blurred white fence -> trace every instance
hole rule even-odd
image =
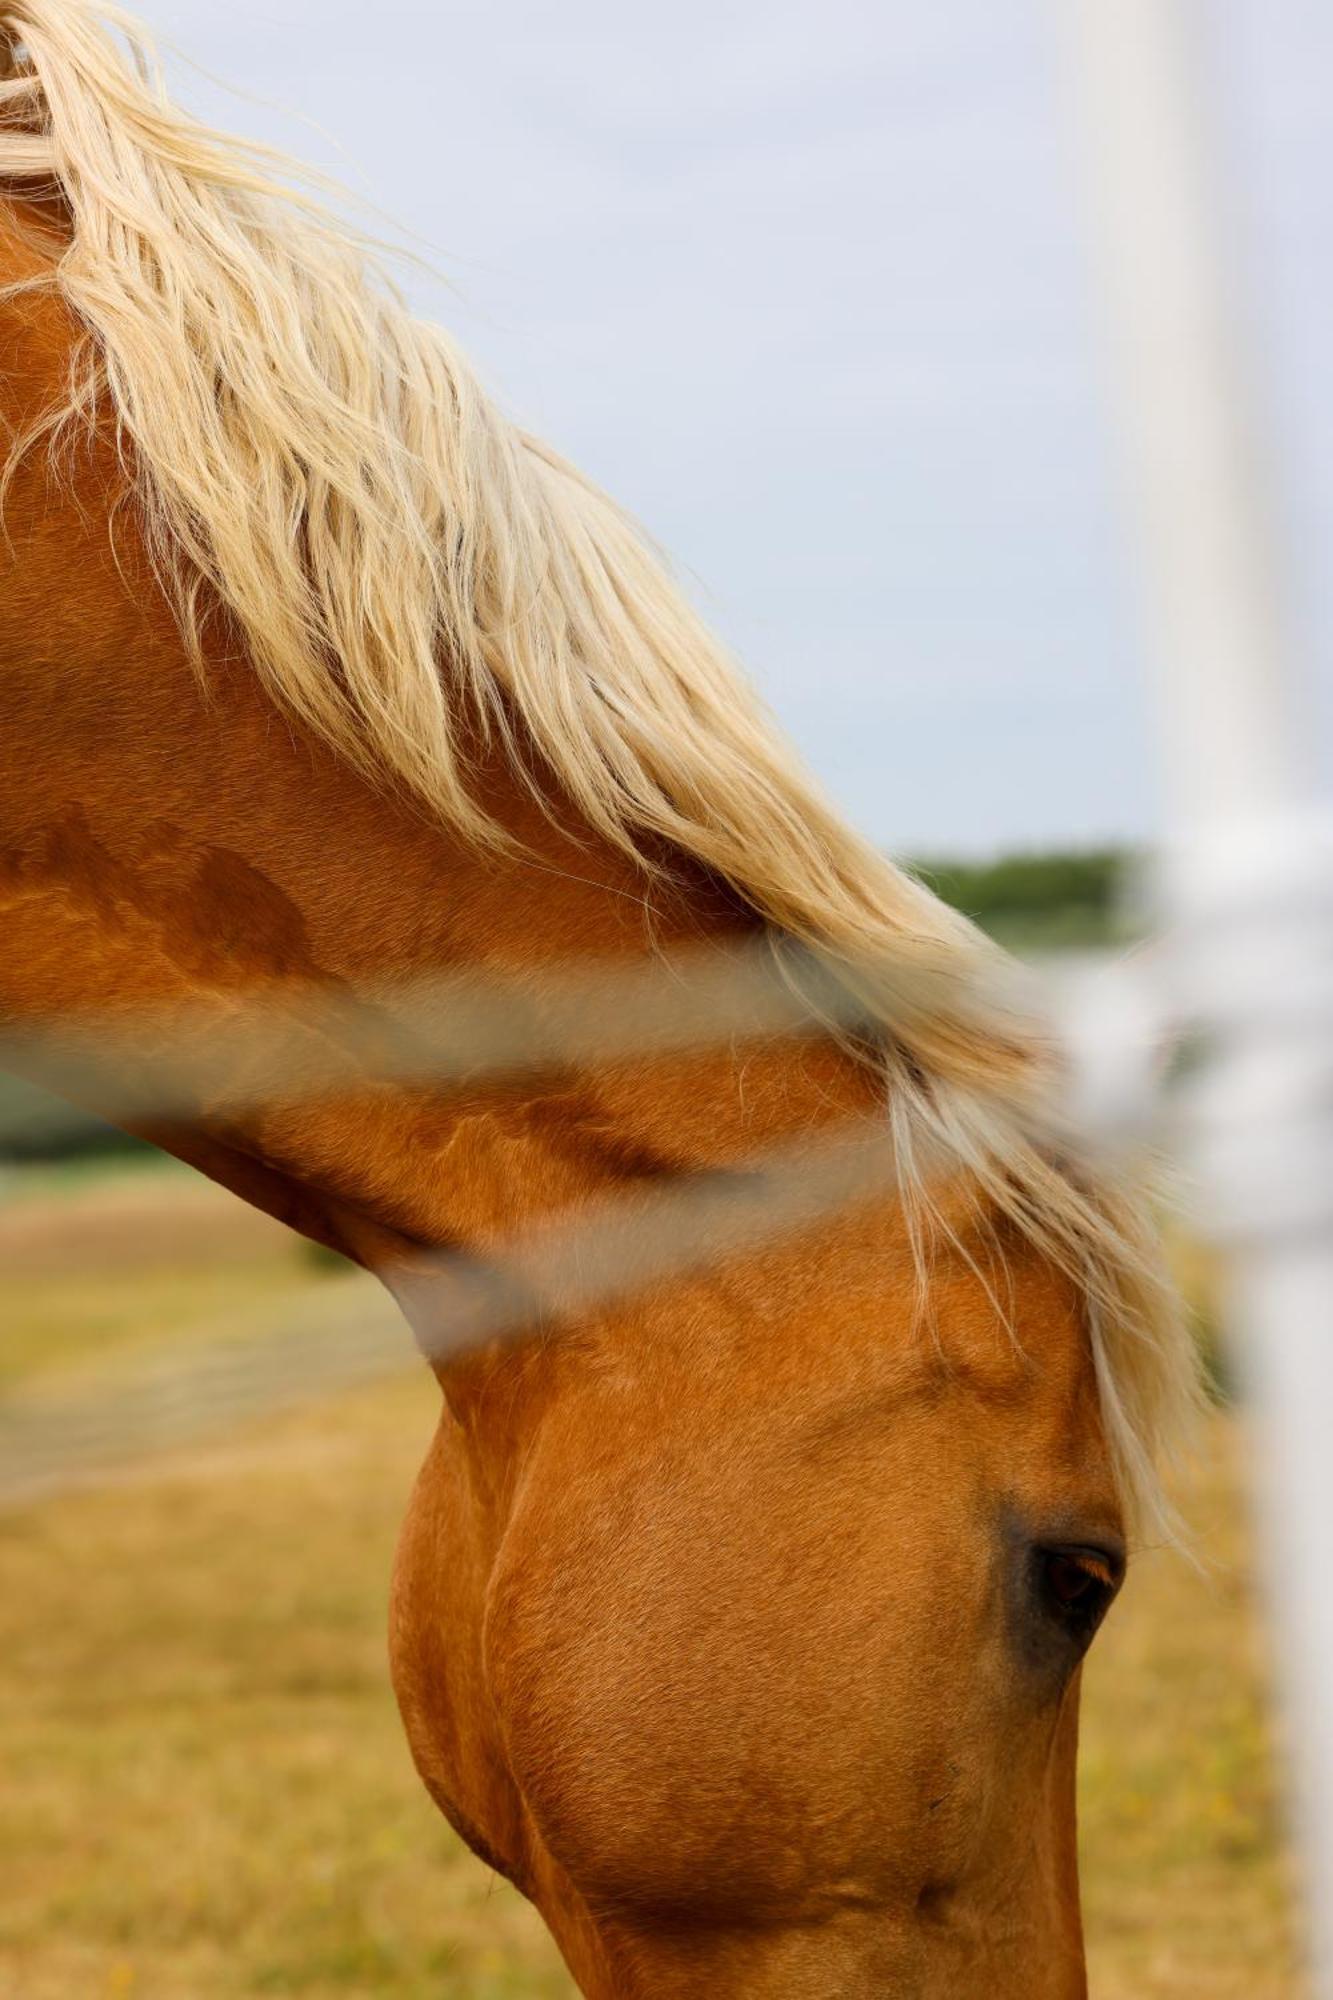
[[[1178,1108],[1178,1136],[1198,1180],[1200,1216],[1225,1249],[1232,1347],[1261,1426],[1260,1490],[1294,1811],[1301,1834],[1316,1991],[1333,1997],[1333,1261],[1333,820],[1318,806],[1304,752],[1309,729],[1289,648],[1256,411],[1238,351],[1223,244],[1237,240],[1211,138],[1205,15],[1188,0],[1055,0],[1069,56],[1075,130],[1082,145],[1111,374],[1142,561],[1162,746],[1174,818],[1156,890],[1175,942],[1158,960],[1160,983],[1135,1004],[1196,1038],[1199,1070]],[[1101,1084],[1104,1098],[1143,1096],[1130,1074]]]

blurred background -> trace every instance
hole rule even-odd
[[[608,485],[664,544],[839,801],[873,837],[1019,951],[1101,953],[1132,946],[1139,920],[1123,888],[1163,827],[1133,571],[1119,532],[1116,452],[1055,31],[1044,0],[639,6],[492,0],[484,7],[203,4],[159,0],[149,16],[202,70],[171,59],[174,89],[216,123],[275,141],[334,173],[443,276],[402,268],[413,301],[455,329],[506,407]],[[33,2000],[105,1994],[489,1999],[570,1991],[537,1918],[454,1841],[411,1772],[384,1670],[385,1593],[395,1528],[433,1417],[431,1385],[408,1373],[280,1418],[228,1429],[83,1490],[0,1511],[0,1989]],[[1247,1432],[1215,1340],[1209,1257],[1182,1232],[1173,1247],[1210,1356],[1217,1401],[1183,1497],[1196,1560],[1148,1549],[1088,1668],[1081,1821],[1092,1990],[1099,2000],[1297,2000],[1302,1993],[1276,1787],[1265,1640],[1245,1508]],[[119,1372],[309,1310],[355,1278],[183,1169],[84,1126],[10,1142],[0,1173],[0,1392],[114,1385]],[[1324,558],[1333,516],[1333,416],[1322,388],[1330,335],[1333,15],[1313,0],[1210,0],[1204,44],[1234,227],[1231,276],[1255,365],[1298,664],[1310,684],[1324,783],[1333,778],[1333,605]]]

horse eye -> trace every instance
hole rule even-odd
[[[1122,1564],[1102,1550],[1083,1548],[1047,1548],[1037,1551],[1038,1583],[1046,1610],[1077,1635],[1090,1637],[1117,1592]]]

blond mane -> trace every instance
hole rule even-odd
[[[378,780],[398,783],[433,813],[482,840],[498,839],[469,790],[461,719],[510,740],[517,762],[532,754],[590,828],[643,862],[664,843],[726,879],[774,930],[810,945],[855,991],[884,1060],[905,1188],[928,1206],[920,1161],[942,1148],[1084,1286],[1106,1422],[1126,1498],[1143,1522],[1161,1520],[1157,1466],[1194,1399],[1194,1364],[1138,1200],[1057,1165],[1029,1133],[1032,1096],[1047,1066],[1042,1034],[998,1002],[1000,958],[976,932],[856,834],[821,796],[730,661],[630,521],[571,465],[504,419],[444,330],[415,318],[381,277],[365,242],[301,186],[280,157],[207,129],[169,103],[148,38],[130,17],[84,0],[0,0],[0,184],[52,197],[63,217],[64,248],[41,283],[56,286],[81,328],[64,401],[11,444],[9,459],[111,410],[147,538],[192,655],[203,670],[207,619],[222,606],[273,701]]]

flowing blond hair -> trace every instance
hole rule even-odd
[[[820,794],[733,665],[626,516],[570,464],[504,419],[444,330],[415,318],[380,277],[367,243],[298,183],[281,157],[205,128],[169,103],[151,45],[135,20],[90,0],[0,0],[0,182],[47,189],[63,216],[63,241],[46,274],[79,325],[65,400],[12,442],[10,458],[111,408],[149,547],[201,670],[207,618],[223,606],[271,698],[378,781],[392,780],[453,826],[495,840],[469,787],[459,718],[523,740],[588,827],[644,863],[662,842],[725,878],[776,933],[803,941],[855,991],[887,1074],[904,1191],[927,1208],[922,1161],[944,1152],[1084,1286],[1108,1434],[1127,1499],[1143,1519],[1158,1517],[1157,1463],[1194,1399],[1194,1363],[1137,1199],[1063,1166],[1029,1132],[1033,1092],[1049,1065],[1041,1033],[999,1001],[1001,958],[975,931],[855,833]]]

